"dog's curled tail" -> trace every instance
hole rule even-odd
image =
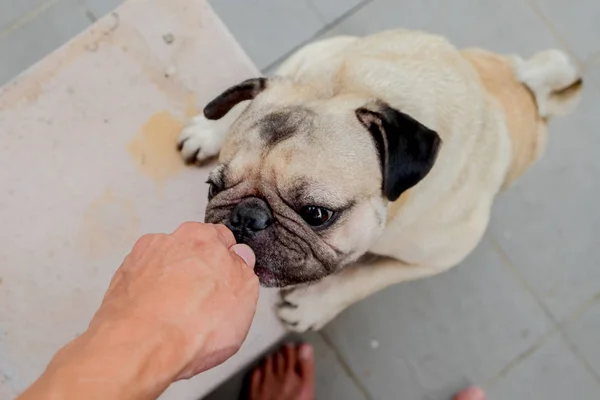
[[[567,54],[559,50],[546,50],[536,54],[526,61],[517,56],[513,57],[513,68],[518,79],[528,87],[535,96],[540,117],[547,119],[555,116],[566,115],[575,109],[581,97],[583,81],[577,68]]]

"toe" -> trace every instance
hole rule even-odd
[[[284,346],[285,359],[286,363],[286,375],[289,375],[295,373],[296,366],[297,362],[297,353],[294,344],[289,343]]]
[[[201,150],[202,144],[202,138],[193,136],[188,138],[180,144],[180,151],[183,159],[187,162],[194,162],[198,155]]]
[[[283,379],[286,374],[286,367],[285,352],[282,348],[282,350],[280,350],[273,356],[274,360],[274,369],[275,373],[278,378],[279,379]]]
[[[480,388],[476,387],[473,387],[466,389],[461,392],[454,397],[454,400],[486,400],[486,396],[484,391]]]
[[[260,400],[261,387],[263,378],[262,372],[260,367],[256,367],[252,373],[250,382],[249,395],[249,400]]]
[[[303,377],[314,377],[314,352],[313,347],[309,344],[301,344],[298,350],[298,357],[299,361],[300,371]]]
[[[314,351],[312,346],[308,344],[301,344],[298,350],[298,355],[300,375],[302,382],[300,393],[298,399],[301,400],[309,400],[314,399],[315,383],[315,372]]]

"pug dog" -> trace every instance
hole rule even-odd
[[[393,30],[362,37],[335,37],[307,45],[282,64],[274,77],[249,79],[226,90],[206,106],[203,114],[192,119],[181,135],[178,148],[186,161],[202,163],[218,154],[218,164],[209,175],[209,198],[205,222],[224,224],[232,230],[238,242],[248,244],[258,256],[255,271],[263,286],[283,288],[277,312],[284,324],[293,331],[318,330],[349,305],[391,285],[438,274],[460,263],[477,246],[487,227],[494,197],[521,175],[543,152],[549,118],[571,112],[579,98],[583,81],[567,54],[557,50],[543,51],[526,60],[478,49],[459,50],[440,36],[410,30]]]

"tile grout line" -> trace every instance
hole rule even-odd
[[[578,347],[564,331],[565,326],[574,322],[580,318],[588,309],[600,300],[600,291],[579,305],[570,315],[569,315],[557,324],[560,333],[563,340],[573,354],[580,362],[584,367],[596,380],[600,385],[600,373],[596,371],[578,349]],[[549,30],[551,34],[569,53],[576,61],[579,65],[582,74],[585,74],[588,64],[593,62],[596,57],[600,56],[600,53],[594,54],[585,60],[581,60],[576,54],[567,41],[561,34],[550,18],[544,13],[537,0],[527,0],[527,2],[534,13]],[[596,89],[600,88],[600,83],[592,79],[592,86]],[[504,257],[508,259],[507,255],[502,250],[498,243],[496,243]],[[516,270],[510,262],[510,267],[515,271],[520,278],[524,280]],[[529,288],[533,295],[537,298],[534,291]]]
[[[506,368],[511,370],[531,355],[551,336],[557,332],[560,334],[561,338],[569,350],[581,364],[588,373],[600,384],[600,375],[580,352],[577,347],[571,340],[564,330],[565,326],[575,321],[593,305],[600,300],[600,291],[587,300],[582,303],[573,313],[559,321],[552,313],[543,302],[537,293],[520,273],[492,233],[489,233],[488,239],[494,250],[500,257],[505,265],[517,279],[522,286],[536,301],[544,313],[552,322],[554,326],[550,333],[542,337],[541,343],[537,342],[528,350],[520,355],[512,361],[493,378],[491,380],[490,384],[496,383],[497,379],[507,374]]]
[[[596,293],[586,300],[579,304],[575,310],[561,320],[557,319],[538,296],[536,291],[532,288],[526,280],[520,273],[492,233],[488,233],[488,238],[492,246],[496,252],[501,258],[506,265],[516,277],[524,288],[533,296],[547,316],[561,329],[565,326],[579,319],[587,310],[598,302],[600,302],[600,292]]]
[[[535,353],[551,338],[559,332],[558,326],[554,326],[551,330],[543,335],[534,343],[528,348],[519,354],[505,365],[500,371],[486,381],[482,386],[486,389],[493,387],[499,380],[505,377],[522,363]]]
[[[283,61],[290,56],[299,49],[305,45],[313,41],[328,30],[332,28],[362,9],[367,5],[373,2],[375,0],[364,0],[358,4],[347,11],[337,18],[320,29],[308,39],[303,41],[299,44],[295,46],[290,50],[286,52],[282,55],[266,66],[260,69],[262,71],[266,71],[277,65]]]
[[[327,24],[328,22],[324,15],[321,13],[314,3],[313,0],[305,0],[308,7],[317,17],[323,24]]]
[[[351,368],[346,362],[338,348],[334,345],[332,341],[327,334],[323,331],[318,331],[317,333],[331,350],[334,354],[337,360],[346,374],[359,390],[363,394],[364,398],[368,400],[372,400],[372,396],[370,394],[368,390],[362,383],[355,374]]]
[[[600,301],[600,291],[592,296],[588,299],[584,301],[569,315],[563,319],[562,323],[565,325],[572,323],[576,321],[590,308]]]
[[[53,5],[60,0],[49,0],[31,10],[15,20],[11,23],[5,28],[0,31],[0,40],[17,30],[24,26],[46,11]]]
[[[543,11],[539,5],[537,0],[526,0],[526,1],[536,16],[541,20],[543,24],[547,27],[551,34],[576,62],[581,69],[583,69],[584,62],[577,56],[575,52],[571,47],[566,39],[561,35],[559,31],[556,27],[553,22]]]
[[[583,76],[586,72],[589,63],[593,63],[596,58],[600,55],[600,53],[595,53],[584,60],[580,59],[571,47],[568,42],[560,33],[551,19],[543,11],[539,5],[537,0],[526,0],[533,12],[542,22],[546,26],[550,33],[559,43],[561,47],[563,47],[575,61]],[[591,85],[596,89],[600,89],[600,82],[597,82],[591,78]]]
[[[537,295],[537,294],[516,268],[508,256],[501,247],[493,234],[489,231],[487,238],[493,249],[500,258],[505,267],[507,267],[521,286],[536,302],[544,314],[552,322],[552,328],[542,336],[527,349],[510,361],[496,374],[489,379],[483,386],[490,387],[497,383],[500,379],[504,377],[532,355],[549,339],[559,331],[558,323],[556,319]]]
[[[567,325],[571,324],[578,320],[594,305],[600,302],[600,291],[587,300],[580,304],[570,315],[566,317],[559,323],[558,327],[564,342],[565,342],[570,350],[583,365],[586,370],[594,377],[598,384],[600,384],[600,374],[588,361],[583,354],[581,354],[577,345],[567,334],[564,329]]]
[[[600,385],[600,375],[580,352],[578,347],[571,339],[563,330],[559,328],[560,334],[563,340],[571,352],[579,361],[583,365],[585,370],[594,378],[596,382]]]
[[[501,259],[505,265],[517,279],[522,287],[524,289],[533,297],[546,316],[550,319],[554,326],[558,328],[558,321],[552,313],[546,306],[536,292],[527,281],[520,273],[499,243],[495,236],[490,232],[488,235],[488,239],[494,250]]]

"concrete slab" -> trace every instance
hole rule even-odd
[[[10,84],[0,90],[0,187],[0,220],[4,221],[0,235],[0,333],[0,376],[4,376],[14,391],[21,391],[40,374],[55,351],[84,329],[98,306],[113,273],[138,237],[147,232],[171,231],[185,220],[202,220],[207,196],[205,181],[208,169],[185,168],[175,149],[175,141],[182,124],[204,104],[226,87],[258,72],[205,1],[171,0],[148,0],[143,2],[131,1]],[[167,399],[198,399],[282,336],[283,332],[271,309],[275,293],[264,291],[249,339],[239,354],[228,363],[193,380],[176,384],[163,396]],[[169,45],[163,38],[167,34],[172,34],[176,40]],[[175,75],[166,77],[166,69],[175,69]]]

